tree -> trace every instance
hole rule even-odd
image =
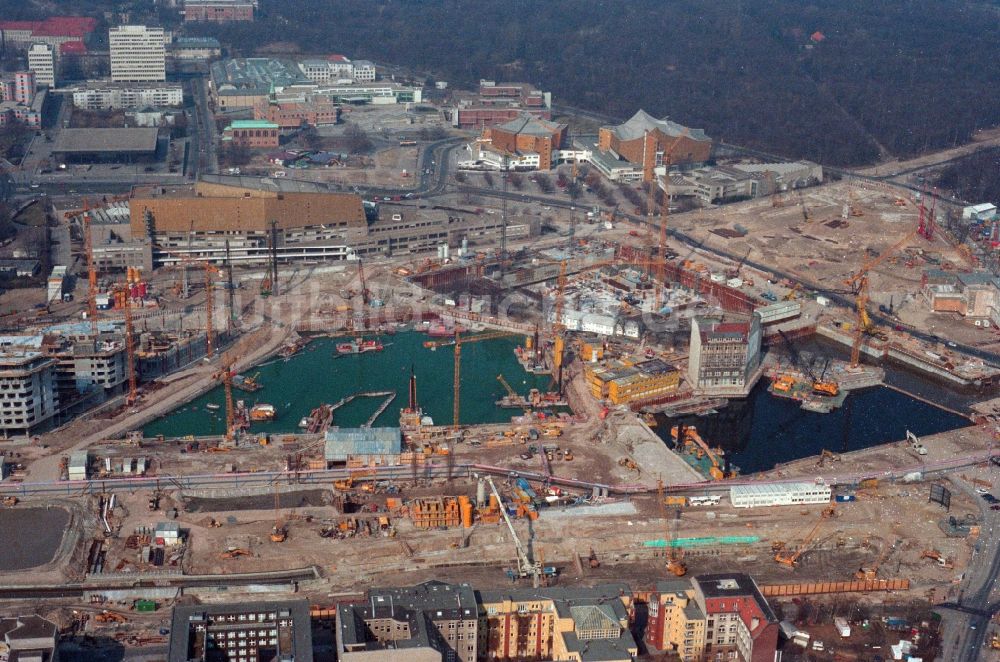
[[[511,172],[508,177],[509,184],[517,190],[522,190],[524,183],[523,176],[520,174],[515,172]]]
[[[547,175],[539,172],[535,177],[536,182],[543,193],[550,194],[553,192],[554,188],[551,178]]]
[[[220,150],[220,160],[229,167],[241,167],[249,164],[252,159],[253,154],[249,148],[244,146],[231,144]]]
[[[317,151],[323,149],[323,139],[315,126],[307,125],[303,119],[303,126],[300,132],[299,137],[303,145],[310,150]]]
[[[351,123],[346,128],[344,134],[348,151],[353,154],[357,154],[368,153],[373,149],[373,145],[367,133],[360,127],[357,124]]]
[[[454,174],[454,178],[457,183],[463,184],[467,181],[467,177],[465,173],[461,171],[459,171]]]
[[[566,190],[572,200],[575,200],[581,196],[583,192],[582,187],[579,182],[574,181],[567,184]]]
[[[483,172],[483,178],[485,183],[487,187],[493,188],[494,184],[494,179],[491,172]]]

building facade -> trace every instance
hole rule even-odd
[[[327,99],[319,99],[314,101],[302,102],[274,103],[268,102],[259,104],[254,107],[254,116],[256,120],[263,120],[277,125],[283,129],[296,129],[303,125],[316,126],[337,124],[340,117],[340,106]]]
[[[220,604],[206,604],[175,607],[173,611],[169,645],[166,658],[168,662],[189,662],[193,660],[227,660],[231,662],[257,662],[263,660],[313,662],[313,651],[309,603],[303,600]]]
[[[254,21],[254,2],[250,0],[184,0],[184,22],[209,22]]]
[[[104,83],[91,85],[74,90],[72,98],[75,107],[90,110],[131,109],[153,107],[178,107],[183,105],[183,89],[180,83],[164,83],[155,85],[141,84]]]
[[[480,159],[499,169],[536,169],[546,171],[551,170],[566,138],[567,125],[552,122],[524,113],[515,119],[496,126],[485,128],[478,144]]]
[[[60,409],[56,387],[57,361],[42,352],[42,340],[40,336],[34,337],[13,336],[0,338],[0,433],[5,437],[30,434],[54,417]]]
[[[24,71],[14,73],[14,95],[13,102],[20,104],[27,105],[31,104],[35,94],[36,84],[36,77],[34,71]]]
[[[138,25],[123,25],[113,27],[109,31],[110,64],[112,81],[138,82],[146,81],[161,82],[165,80],[165,65],[166,55],[165,34],[163,28]]]
[[[0,619],[0,628],[5,646],[5,658],[13,662],[58,662],[59,631],[56,624],[37,615],[29,615]]]
[[[778,620],[751,577],[740,573],[696,576],[693,580],[675,580],[659,582],[649,599],[645,641],[653,648],[676,655],[683,662],[710,662],[735,660],[739,662],[777,662]]]
[[[759,315],[753,314],[749,319],[729,320],[717,317],[696,317],[692,319],[689,352],[688,379],[695,392],[707,395],[735,395],[748,393],[760,377],[762,332]]]
[[[29,70],[35,74],[36,85],[45,85],[51,87],[55,87],[56,83],[56,55],[55,48],[48,44],[41,43],[31,44],[27,54]]]
[[[278,124],[263,120],[234,120],[223,132],[222,141],[236,146],[252,148],[273,148],[279,146],[280,128]]]
[[[468,584],[448,584],[437,581],[430,581],[413,587],[369,590],[363,602],[344,603],[337,607],[336,658],[342,662],[476,662],[478,655],[478,611],[475,593]]]
[[[657,173],[664,174],[670,167],[679,166],[684,167],[707,162],[711,157],[712,141],[702,129],[690,129],[668,119],[659,120],[640,109],[632,118],[620,125],[599,128],[597,149],[606,156],[609,162],[626,162],[640,175],[639,179],[646,182],[652,181]],[[601,162],[595,161],[595,165],[602,170]]]
[[[26,50],[33,44],[48,44],[63,54],[72,49],[76,53],[87,52],[83,40],[97,27],[97,19],[90,17],[66,16],[53,16],[41,21],[0,21],[0,44],[4,49],[19,50]]]
[[[538,90],[532,85],[524,83],[496,83],[495,81],[481,80],[478,92],[475,96],[459,99],[455,107],[451,109],[451,119],[453,126],[464,129],[482,130],[487,127],[515,120],[524,113],[545,120],[551,120],[551,93]]]

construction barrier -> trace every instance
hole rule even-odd
[[[909,590],[910,583],[908,579],[878,579],[874,580],[860,580],[840,582],[828,582],[764,585],[759,587],[765,597],[812,595],[839,593],[888,591],[901,590]]]
[[[679,538],[669,541],[662,539],[652,540],[643,542],[643,546],[649,548],[678,547],[684,548],[688,547],[707,546],[720,544],[724,545],[741,544],[754,544],[760,541],[760,536],[725,536],[723,537],[709,537]]]

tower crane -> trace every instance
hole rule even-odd
[[[855,296],[855,302],[857,313],[857,326],[852,346],[851,359],[851,367],[858,367],[860,360],[860,349],[864,335],[872,332],[873,324],[867,312],[869,277],[869,272],[890,257],[921,232],[919,226],[907,234],[889,249],[862,264],[858,271],[851,275],[843,284],[850,286]]]
[[[520,540],[505,507],[495,484],[491,476],[486,476],[486,480],[499,506],[501,514],[513,540],[517,556],[517,564],[516,577],[532,577],[533,588],[538,588],[541,584],[542,577],[547,573],[539,562],[533,560],[529,550]],[[513,575],[513,571],[508,571]]]
[[[360,282],[361,294],[363,304],[366,308],[369,304],[369,291],[367,287],[363,266],[363,260],[359,258],[357,261],[358,265],[358,274]]]
[[[454,338],[450,340],[427,341],[423,344],[425,348],[435,349],[439,347],[454,344],[453,412],[453,431],[459,430],[460,410],[461,361],[461,348],[463,344],[506,337],[517,334],[509,331],[493,331],[463,338],[456,327]]]
[[[660,209],[660,221],[658,249],[658,269],[655,300],[657,313],[663,307],[662,295],[665,284],[666,265],[667,217],[669,210],[669,171],[672,160],[672,153],[681,140],[688,135],[688,129],[684,128],[664,152],[663,159],[663,164],[665,168],[664,187],[664,199]],[[653,181],[650,185],[652,190]]]
[[[287,537],[287,529],[280,517],[280,502],[277,481],[274,484],[274,501],[275,523],[269,535],[271,542],[279,543],[285,541]]]
[[[137,389],[137,378],[135,360],[134,328],[128,287],[127,283],[120,288],[124,293],[124,309],[127,363],[129,386],[129,390],[126,402],[129,406],[134,405],[138,398]]]
[[[97,296],[97,276],[93,253],[92,222],[89,205],[84,199],[83,225],[85,258],[88,272],[88,316],[90,320],[92,333],[96,339],[98,332],[96,296]]]

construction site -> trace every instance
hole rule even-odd
[[[975,258],[936,224],[935,202],[869,183],[846,180],[758,199],[673,215],[668,204],[646,216],[564,205],[545,217],[557,231],[507,236],[507,197],[481,214],[496,219],[500,233],[443,238],[436,254],[420,250],[311,262],[277,254],[290,234],[318,232],[315,225],[245,229],[256,245],[242,262],[228,258],[230,245],[213,245],[212,228],[158,226],[143,213],[151,237],[171,236],[171,246],[155,245],[156,265],[111,267],[95,263],[90,208],[80,210],[79,255],[87,278],[35,320],[39,330],[73,319],[76,338],[116,337],[117,376],[95,404],[41,426],[7,432],[0,526],[12,531],[32,519],[39,539],[0,551],[5,600],[50,599],[81,604],[73,626],[137,646],[162,644],[166,613],[158,606],[264,593],[295,593],[320,606],[380,586],[409,586],[433,579],[485,588],[596,585],[628,577],[633,589],[651,591],[662,580],[749,568],[763,596],[781,607],[847,598],[886,610],[960,600],[964,574],[991,530],[997,406],[961,407],[962,427],[919,437],[906,429],[866,449],[773,463],[773,470],[744,474],[684,416],[711,416],[766,383],[773,397],[796,400],[810,417],[849,407],[853,392],[880,387],[891,368],[911,371],[973,402],[990,402],[1000,366],[990,355],[996,332],[976,311],[991,284],[967,278],[945,293],[963,301],[945,312],[928,301],[928,279],[979,273]],[[54,359],[30,370],[56,370],[61,360],[24,341],[4,341],[13,360]],[[813,337],[839,347],[839,355],[805,357],[796,346]],[[168,428],[186,409],[219,424],[211,429]],[[420,203],[403,199],[386,211],[410,218]],[[933,391],[905,395],[936,407]],[[310,381],[314,366],[339,386]],[[152,197],[168,210],[177,199]]]

